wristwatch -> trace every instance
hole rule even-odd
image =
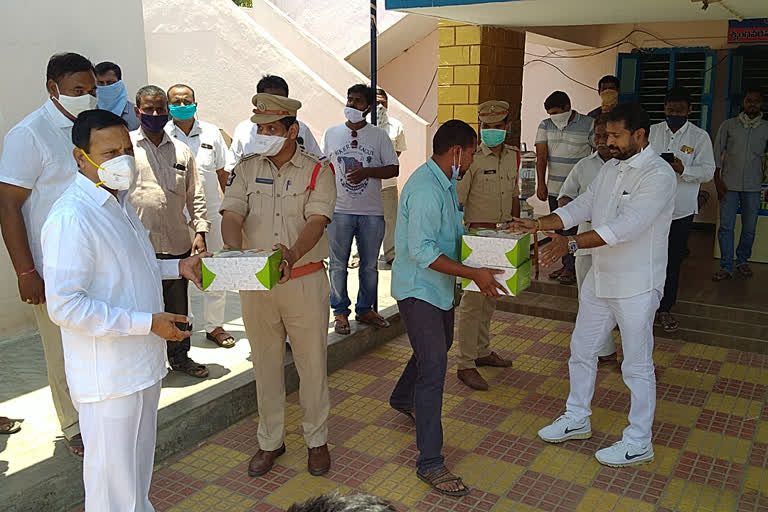
[[[568,250],[569,254],[574,254],[578,251],[579,247],[578,243],[575,238],[576,237],[570,236],[567,238],[568,242]]]

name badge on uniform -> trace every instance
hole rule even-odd
[[[180,163],[177,163],[172,167],[178,170],[184,171],[186,170],[186,166]]]
[[[272,185],[274,182],[274,180],[269,178],[255,178],[255,183],[265,184]]]
[[[691,147],[686,145],[683,145],[680,149],[681,152],[688,154],[693,154],[694,150],[695,149]]]
[[[497,173],[497,170],[493,169],[488,169],[490,170],[486,170],[482,173],[485,175],[492,175]]]
[[[202,148],[212,150],[214,149],[212,145],[206,143],[202,143],[201,146]]]

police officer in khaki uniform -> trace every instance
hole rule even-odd
[[[284,407],[285,403],[284,364],[286,334],[290,337],[293,355],[300,381],[300,402],[304,412],[303,424],[305,441],[308,447],[308,471],[314,475],[322,475],[330,469],[330,458],[327,446],[327,421],[330,405],[327,377],[327,337],[329,318],[329,283],[323,262],[329,255],[326,227],[332,218],[336,197],[336,187],[333,169],[324,158],[303,151],[297,144],[299,127],[295,116],[302,103],[289,98],[260,93],[253,97],[254,113],[251,120],[258,125],[258,134],[253,142],[258,154],[245,155],[233,169],[221,207],[224,245],[229,248],[281,249],[283,260],[280,267],[284,277],[269,291],[240,291],[244,323],[251,347],[256,380],[259,415],[258,440],[260,449],[250,462],[248,475],[259,476],[269,472],[277,458],[285,452]]]
[[[520,160],[519,150],[504,143],[509,123],[509,104],[504,101],[487,101],[478,107],[481,142],[474,156],[473,163],[457,186],[458,199],[464,210],[464,221],[468,228],[495,229],[497,224],[509,222],[520,214],[518,175]],[[488,390],[488,384],[477,370],[478,366],[508,367],[512,363],[490,350],[489,341],[490,321],[496,307],[496,298],[483,296],[480,292],[464,292],[457,313],[458,335],[458,378],[468,386],[478,390]]]

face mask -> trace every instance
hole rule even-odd
[[[687,116],[667,116],[665,118],[668,126],[672,131],[676,131],[683,127],[688,120]]]
[[[451,179],[455,181],[456,180],[460,177],[461,157],[462,152],[462,148],[461,147],[458,156],[458,165],[455,161],[452,167],[452,175]]]
[[[251,141],[250,147],[254,153],[266,156],[274,156],[280,152],[287,139],[285,137],[275,136],[259,135],[255,135]]]
[[[196,113],[197,105],[195,104],[191,104],[189,105],[169,105],[169,111],[171,116],[176,119],[181,120],[188,120],[194,117]]]
[[[351,123],[356,124],[362,122],[365,118],[363,112],[354,108],[350,107],[345,107],[344,112],[345,118]]]
[[[140,122],[142,127],[147,131],[155,133],[162,132],[169,119],[169,115],[167,114],[154,115],[141,112],[140,115]]]
[[[83,111],[95,109],[97,105],[97,99],[93,96],[89,94],[85,94],[81,96],[70,96],[62,95],[59,90],[57,83],[56,88],[58,96],[56,100],[62,108],[68,112],[72,117],[76,118]]]
[[[105,86],[97,86],[97,108],[110,111],[116,115],[121,115],[127,102],[127,93],[125,85],[122,81],[118,81],[113,84]]]
[[[103,185],[112,190],[128,190],[135,180],[136,174],[135,160],[133,156],[129,155],[121,155],[106,161],[99,165],[90,158],[85,151],[81,150],[86,159],[98,169],[98,176],[101,181],[96,184],[97,187]]]
[[[377,105],[377,120],[382,120],[386,118],[387,114],[387,108],[382,105]]]
[[[498,146],[503,143],[506,137],[506,131],[501,129],[481,129],[481,140],[489,147],[494,147]]]
[[[602,107],[607,108],[615,107],[618,103],[618,91],[614,89],[606,89],[601,92],[600,95],[602,102]]]
[[[551,119],[558,129],[562,130],[567,126],[569,119],[571,115],[571,111],[567,111],[562,113],[549,115]]]

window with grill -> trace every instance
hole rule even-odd
[[[677,86],[686,88],[692,96],[692,112],[689,118],[691,122],[708,131],[710,125],[712,102],[713,73],[715,53],[707,48],[666,48],[644,50],[618,55],[617,75],[620,79],[621,85],[619,102],[639,102],[650,115],[653,124],[664,120],[664,98],[668,89]]]
[[[737,48],[729,51],[729,60],[728,105],[729,117],[733,117],[741,113],[744,88],[749,85],[761,87],[764,98],[768,98],[768,46],[753,46]],[[763,102],[763,117],[768,119],[768,102]]]

